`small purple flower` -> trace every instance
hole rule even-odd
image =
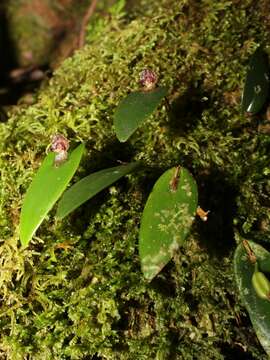
[[[156,86],[158,80],[157,76],[152,70],[148,69],[144,69],[140,74],[140,82],[143,87],[145,91],[149,91],[154,89]]]
[[[55,166],[57,166],[66,160],[67,160],[68,154],[67,152],[69,148],[69,142],[67,138],[60,134],[56,134],[52,136],[52,138],[50,150],[56,153],[55,160]]]
[[[51,145],[50,150],[51,148],[51,151],[59,153],[59,152],[63,151],[67,151],[69,148],[69,143],[68,139],[63,136],[64,135],[58,134],[56,134],[52,136]]]

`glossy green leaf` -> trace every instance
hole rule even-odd
[[[250,60],[247,73],[243,92],[242,97],[242,110],[249,113],[254,114],[260,111],[265,103],[267,99],[269,91],[269,67],[268,58],[260,46],[255,52],[252,56]]]
[[[147,117],[151,115],[158,106],[163,98],[167,95],[168,89],[164,87],[160,87],[148,92],[136,92],[130,93],[127,97],[122,100],[118,106],[114,115],[114,125],[117,137],[121,142],[125,142],[134,132],[142,123]]]
[[[42,222],[49,211],[62,194],[78,167],[84,150],[84,146],[82,143],[70,154],[68,159],[62,164],[57,167],[54,165],[55,153],[51,152],[46,156],[25,195],[21,211],[20,220],[20,239],[23,246],[27,246],[29,242],[37,229]]]
[[[252,323],[255,331],[260,342],[268,355],[270,355],[270,301],[260,298],[257,294],[252,284],[252,279],[255,268],[255,265],[251,263],[243,245],[240,243],[235,251],[234,262],[234,269],[237,287],[239,291],[240,297],[249,314]],[[270,271],[270,253],[261,246],[251,241],[248,241],[249,245],[256,256],[260,271]]]
[[[63,218],[75,209],[104,189],[125,175],[129,173],[135,169],[138,165],[138,163],[129,163],[131,164],[114,167],[99,171],[88,176],[82,179],[67,190],[63,195],[59,203],[56,216],[59,218]]]
[[[178,184],[176,180],[177,168],[172,168],[164,173],[156,182],[152,191],[148,198],[143,212],[140,229],[139,238],[139,252],[143,274],[147,280],[151,281],[171,259],[178,248],[182,245],[190,230],[196,212],[198,195],[196,182],[190,173],[185,168],[181,168],[179,173]]]

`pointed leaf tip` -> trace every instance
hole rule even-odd
[[[126,165],[123,165],[106,169],[96,172],[82,179],[69,188],[63,195],[58,205],[57,212],[56,216],[60,219],[64,218],[66,216],[85,202],[90,199],[98,193],[122,177],[126,175],[135,169],[139,164],[134,162]]]

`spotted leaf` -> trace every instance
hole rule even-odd
[[[147,200],[142,217],[139,236],[139,251],[142,270],[144,275],[147,280],[151,281],[171,259],[174,254],[183,243],[187,236],[191,227],[197,208],[197,185],[191,174],[184,168],[173,168],[168,170],[157,180],[151,193]]]

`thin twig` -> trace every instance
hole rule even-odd
[[[252,264],[255,264],[257,260],[256,256],[250,246],[247,240],[243,240],[242,242],[242,246],[243,245],[245,250],[247,253],[249,259]]]
[[[85,38],[86,28],[88,24],[90,18],[93,14],[96,8],[97,4],[97,0],[92,0],[92,1],[89,7],[82,20],[81,28],[79,36],[78,45],[79,48],[83,47],[83,46],[85,42]]]
[[[178,187],[180,171],[180,166],[177,166],[175,169],[175,171],[169,185],[170,185],[170,189],[172,192],[176,192]]]

